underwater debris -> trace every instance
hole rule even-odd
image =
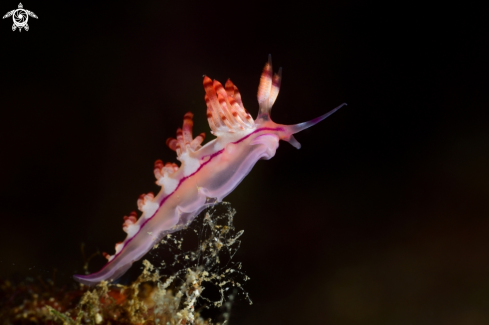
[[[104,281],[92,288],[81,284],[74,290],[59,289],[43,286],[31,279],[17,284],[7,281],[0,281],[0,325],[15,324],[61,324],[65,325],[100,324],[131,324],[180,325],[228,324],[232,302],[239,293],[252,303],[241,285],[249,279],[240,269],[242,265],[232,260],[240,245],[240,238],[244,231],[236,231],[232,223],[235,212],[227,202],[221,202],[200,214],[193,223],[184,230],[161,238],[153,251],[153,259],[158,257],[167,249],[173,257],[173,261],[161,261],[158,267],[144,259],[142,272],[134,282],[128,285],[115,284]],[[188,241],[192,242],[192,234],[196,235],[198,241],[193,249],[183,249]],[[207,309],[213,309],[218,315],[212,319],[203,317]],[[5,297],[17,297],[9,300]]]

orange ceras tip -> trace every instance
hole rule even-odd
[[[166,144],[171,150],[176,151],[178,141],[177,140],[177,139],[171,137],[166,140]]]
[[[205,76],[204,75],[203,83],[204,87],[212,87],[212,82],[213,84],[212,80],[209,77]]]
[[[234,85],[231,80],[232,79],[228,79],[225,84],[225,88],[226,92],[229,97],[234,97]]]
[[[163,166],[163,161],[159,159],[155,161],[154,168],[157,169],[161,169]]]
[[[222,84],[219,81],[215,80],[213,82],[213,86],[217,94],[218,93],[219,93],[223,88]]]

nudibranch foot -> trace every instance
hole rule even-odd
[[[207,119],[212,133],[216,138],[201,146],[206,134],[202,133],[192,138],[193,114],[189,112],[184,115],[182,128],[177,129],[176,138],[170,138],[165,142],[171,150],[175,151],[181,165],[157,160],[153,166],[157,184],[161,186],[161,190],[156,196],[152,193],[144,194],[139,197],[137,204],[142,214],[138,219],[135,212],[124,218],[123,230],[127,233],[126,240],[115,245],[115,255],[104,254],[109,261],[100,271],[87,275],[74,275],[75,280],[88,285],[95,284],[103,280],[115,280],[125,272],[136,261],[146,254],[163,236],[184,228],[204,209],[210,205],[219,202],[236,188],[242,180],[246,177],[258,160],[273,158],[281,140],[287,141],[297,148],[301,146],[292,135],[323,120],[346,104],[341,105],[329,112],[310,121],[292,125],[284,125],[273,122],[270,117],[271,109],[277,98],[281,83],[281,69],[274,75],[270,56],[261,75],[257,96],[259,105],[258,117],[254,120],[244,106],[238,89],[229,79],[224,85],[204,75],[203,82],[207,112]]]

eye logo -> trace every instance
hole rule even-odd
[[[7,18],[11,16],[13,17],[13,20],[12,31],[14,31],[18,28],[20,33],[22,29],[23,27],[27,32],[29,29],[29,27],[27,23],[28,21],[29,16],[30,16],[37,19],[38,17],[31,11],[23,9],[23,5],[19,2],[18,8],[9,12],[3,16],[3,19]]]

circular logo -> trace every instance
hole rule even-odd
[[[27,23],[28,19],[28,15],[26,11],[23,9],[17,9],[13,14],[13,18],[14,24],[18,27],[24,27]]]

